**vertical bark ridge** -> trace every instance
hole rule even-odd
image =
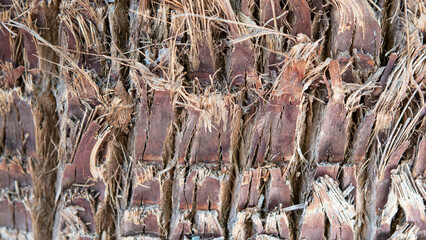
[[[3,158],[2,163],[3,169],[9,172],[9,186],[10,192],[4,188],[2,198],[7,197],[9,204],[3,204],[4,207],[9,207],[9,213],[12,218],[12,222],[17,231],[11,233],[7,228],[2,230],[2,234],[9,237],[28,237],[39,239],[51,237],[55,206],[54,198],[55,189],[51,187],[57,179],[55,170],[58,162],[57,147],[59,140],[59,133],[57,127],[56,101],[52,91],[54,80],[50,73],[56,73],[55,63],[59,59],[45,46],[36,47],[36,37],[42,37],[55,44],[57,40],[57,25],[55,19],[58,13],[58,2],[54,1],[48,4],[42,1],[30,2],[10,2],[10,8],[3,14],[13,14],[17,22],[9,23],[8,27],[3,27],[3,40],[8,41],[11,50],[16,49],[15,53],[6,51],[1,60],[3,70],[11,69],[5,75],[8,79],[2,90],[4,102],[6,107],[2,112],[5,122]],[[23,44],[25,50],[21,56],[19,50]],[[20,78],[25,71],[26,77]],[[19,61],[23,57],[24,63]]]
[[[61,120],[61,154],[62,160],[59,171],[61,178],[57,183],[58,187],[57,198],[60,202],[56,216],[54,233],[56,238],[64,237],[115,238],[117,197],[123,154],[126,150],[128,129],[132,110],[132,101],[126,88],[127,82],[127,73],[120,68],[126,49],[125,41],[128,28],[126,24],[128,4],[125,0],[109,5],[102,2],[74,1],[63,1],[60,6],[61,14],[59,20],[60,24],[61,48],[69,51],[58,53],[63,61],[60,73],[64,82],[57,87],[57,95],[63,105]],[[113,59],[102,59],[101,54],[109,54]],[[80,14],[84,14],[88,18],[82,19]],[[108,41],[110,49],[103,44]],[[108,13],[107,20],[103,17]]]
[[[172,30],[167,23],[171,21],[169,7],[163,3],[131,1],[131,8],[136,12],[131,12],[130,27],[131,44],[129,50],[132,60],[129,74],[131,86],[131,91],[134,91],[136,96],[134,118],[130,140],[128,145],[130,158],[126,161],[125,166],[129,174],[123,178],[123,184],[129,186],[123,191],[127,197],[122,200],[122,207],[119,219],[120,230],[118,233],[121,238],[144,237],[150,237],[156,239],[164,239],[168,236],[171,213],[171,204],[173,171],[174,167],[172,163],[176,128],[177,112],[175,108],[177,95],[170,85],[164,85],[164,79],[171,80],[169,76],[180,73],[170,65],[170,54],[176,56],[171,47],[164,51],[161,46],[163,44],[168,45],[172,40],[167,40],[170,35],[173,39]],[[143,28],[147,32],[139,32],[139,27]],[[150,30],[150,24],[156,27]],[[143,59],[143,64],[139,63],[139,59]],[[157,34],[158,38],[152,38]]]
[[[33,197],[32,189],[33,185],[29,164],[31,158],[36,158],[34,121],[32,112],[30,99],[22,95],[19,86],[23,83],[19,80],[25,69],[13,50],[19,45],[16,38],[12,38],[12,34],[16,34],[18,30],[11,31],[7,31],[6,27],[1,26],[0,40],[2,47],[0,56],[2,84],[1,96],[0,133],[1,165],[0,171],[1,177],[0,209],[1,213],[1,221],[0,236],[3,238],[18,238],[33,237],[31,213],[31,208],[28,204]],[[14,9],[11,3],[2,3],[1,8],[1,17],[2,21],[7,21],[10,17],[14,16]]]

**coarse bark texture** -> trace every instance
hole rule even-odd
[[[426,3],[420,0],[63,0],[0,0],[0,239],[331,239],[426,239],[426,103]]]

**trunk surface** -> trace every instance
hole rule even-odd
[[[0,239],[317,239],[426,239],[426,136],[426,73],[426,3],[420,0],[100,0],[0,0]]]

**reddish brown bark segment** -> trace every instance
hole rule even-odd
[[[152,211],[146,211],[144,217],[144,233],[153,236],[160,236],[161,232],[161,223],[159,220],[158,216]]]
[[[162,91],[158,90],[154,91],[152,102],[152,106],[148,108],[148,96],[146,88],[146,83],[141,79],[139,79],[141,88],[140,95],[140,105],[139,114],[135,124],[134,132],[135,136],[135,145],[136,157],[139,161],[148,162],[155,162],[161,164],[163,163],[163,153],[166,136],[174,118],[172,101],[169,91]]]
[[[388,197],[391,185],[391,171],[397,167],[400,160],[403,154],[409,146],[410,142],[406,141],[407,142],[402,143],[399,147],[394,150],[389,158],[386,166],[384,167],[383,172],[380,172],[376,189],[376,211],[379,213],[385,206],[388,200]]]
[[[355,141],[354,153],[353,158],[353,163],[358,164],[356,165],[362,164],[362,162],[365,158],[372,130],[373,130],[373,126],[375,122],[375,118],[376,118],[375,114],[368,114],[363,120],[358,129]]]
[[[15,187],[15,182],[17,182],[20,187],[24,187],[31,186],[33,185],[31,176],[23,167],[21,163],[17,162],[18,160],[16,159],[12,161],[7,160],[6,158],[2,158],[1,160],[0,167],[0,176],[2,177],[0,182],[0,186],[1,188],[5,188],[14,189]]]
[[[182,209],[191,210],[193,207],[193,197],[195,193],[196,189],[196,181],[197,173],[196,171],[192,171],[188,173],[188,175],[185,180],[184,186],[181,187],[179,192],[180,198],[179,208]]]
[[[143,161],[143,157],[146,146],[149,122],[148,123],[149,118],[148,99],[147,94],[146,85],[140,78],[139,80],[140,85],[140,89],[139,108],[136,117],[135,125],[133,129],[134,139],[135,137],[134,144],[135,152],[137,161]]]
[[[285,212],[284,211],[276,210],[278,211],[273,211],[269,212],[266,218],[265,227],[265,229],[266,233],[274,236],[278,236],[283,239],[290,239],[290,234],[289,221],[287,216]],[[275,225],[269,225],[272,223],[269,221],[275,221]]]
[[[274,113],[280,113],[280,116],[273,119],[271,130],[271,153],[274,158],[272,161],[275,163],[288,162],[292,157],[294,152],[296,133],[296,128],[299,114],[301,109],[300,109],[303,87],[302,80],[304,76],[306,62],[302,60],[291,63],[287,69],[289,74],[284,74],[283,79],[279,82],[278,87],[274,92],[269,106]]]
[[[145,208],[131,208],[125,211],[124,216],[121,221],[121,227],[122,225],[121,232],[122,236],[134,236],[139,234],[151,236],[155,237],[159,237],[161,233],[161,228],[160,215],[161,211],[159,207],[147,207]]]
[[[355,56],[360,74],[360,75],[366,79],[368,78],[368,77],[373,71],[375,67],[375,62],[373,58],[368,54],[358,53],[356,53]]]
[[[208,237],[223,237],[225,232],[222,225],[226,214],[227,193],[230,191],[231,187],[229,179],[230,172],[225,168],[219,171],[216,164],[208,165],[201,164],[193,166],[186,170],[182,168],[177,169],[178,176],[175,176],[173,191],[173,207],[174,211],[171,220],[170,234],[171,238],[179,239],[177,234],[182,234],[185,236],[191,236],[191,232],[193,236]],[[186,227],[190,227],[190,232],[187,231]]]
[[[389,179],[385,179],[381,181],[378,181],[376,188],[376,211],[378,215],[381,211],[382,211],[388,200],[389,190],[390,192],[391,180]]]
[[[243,41],[229,46],[226,61],[226,65],[227,79],[229,86],[238,88],[245,84],[246,71],[253,66],[254,61],[253,44],[249,41]],[[230,36],[232,39],[236,39],[244,35],[240,30],[238,24],[233,23],[229,23]],[[231,6],[230,2],[223,2],[226,17],[232,21],[236,21],[234,11]],[[243,13],[248,14],[248,1],[242,1],[243,8],[242,9]]]
[[[218,164],[220,159],[219,160],[220,149],[219,134],[218,130],[214,129],[210,131],[200,124],[197,127],[192,143],[192,147],[190,151],[190,159],[191,165],[195,165],[197,163],[207,163]],[[219,126],[214,126],[217,127]]]
[[[26,207],[24,202],[18,201],[14,203],[14,212],[15,228],[21,231],[32,232],[32,225],[31,214],[30,210]]]
[[[357,185],[358,187],[357,178],[357,167],[353,165],[351,166],[344,166],[343,165],[342,181],[340,185],[342,190],[345,191],[348,187],[352,186],[355,188],[350,192],[348,192],[348,194],[352,194],[355,197],[355,196]],[[355,198],[354,199],[354,205],[356,205],[356,198]]]
[[[210,76],[213,80],[213,76],[215,72],[214,60],[209,47],[206,43],[201,42],[206,40],[205,39],[201,39],[203,40],[196,43],[197,45],[199,55],[199,64],[198,68],[193,70],[193,72],[188,73],[188,77],[192,80],[196,78],[203,84],[207,84],[211,82]]]
[[[221,161],[220,164],[224,167],[231,167],[233,160],[233,156],[235,149],[232,149],[232,145],[233,137],[237,134],[235,129],[240,129],[240,117],[238,112],[232,110],[237,106],[235,105],[232,106],[233,103],[228,102],[225,106],[226,112],[227,110],[226,116],[226,120],[220,122],[220,124],[218,127],[219,135],[220,151],[221,149],[220,156]]]
[[[320,200],[316,194],[314,194],[313,198],[306,210],[306,213],[304,217],[302,226],[300,232],[300,238],[303,239],[322,240],[324,236],[325,228],[325,213],[323,212]]]
[[[252,67],[254,59],[252,48],[250,44],[246,41],[244,42],[235,44],[233,47],[232,45],[227,66],[229,66],[228,73],[228,82],[232,85],[236,86],[240,86],[245,84],[246,71]]]
[[[36,156],[36,148],[34,122],[33,115],[30,104],[27,102],[19,98],[15,91],[13,95],[14,101],[14,103],[18,109],[20,125],[22,128],[23,139],[25,154],[28,156]]]
[[[143,156],[143,161],[162,163],[163,161],[163,153],[165,141],[169,127],[171,127],[174,118],[173,111],[173,106],[169,91],[155,91],[152,105],[151,109],[151,113],[149,117],[149,133],[147,134],[146,147]],[[138,159],[141,156],[137,156]]]
[[[272,210],[288,207],[291,203],[291,189],[288,180],[288,164],[294,153],[296,134],[296,129],[300,111],[303,87],[302,80],[304,76],[306,63],[303,59],[288,64],[281,79],[280,78],[268,101],[259,101],[258,109],[246,124],[243,142],[242,159],[241,166],[245,170],[237,176],[237,183],[234,194],[238,200],[232,204],[236,209],[231,215],[230,224],[234,225],[233,221],[237,221],[237,224],[246,224],[242,226],[238,226],[233,232],[234,237],[251,236],[251,234],[269,234],[275,231],[284,237],[288,237],[288,222],[285,213],[280,213],[279,217],[274,218]],[[244,215],[250,215],[250,211],[259,206],[262,197],[264,184],[267,188],[265,206],[270,214],[269,224],[263,225],[262,220],[256,215],[251,215],[250,222]],[[272,162],[280,167],[268,169],[263,169],[259,166]],[[279,230],[270,229],[271,224],[281,226]]]
[[[381,29],[374,12],[370,4],[365,0],[360,1],[354,1],[360,9],[354,10],[352,11],[361,11],[358,13],[363,13],[362,18],[357,16],[357,28],[354,37],[353,42],[353,46],[355,53],[359,52],[363,54],[368,54],[368,56],[362,56],[366,59],[359,58],[358,62],[364,64],[365,61],[372,61],[374,56],[378,56],[380,48],[381,40]],[[370,68],[366,69],[371,71],[374,65],[374,61],[372,65],[369,64]]]
[[[335,41],[334,42],[335,49],[339,52],[344,53],[349,51],[353,39],[353,47],[356,53],[357,51],[366,54],[370,54],[371,58],[377,56],[380,49],[381,37],[381,29],[375,16],[373,11],[366,0],[360,1],[346,1],[337,0],[333,9],[334,21],[337,21],[332,25],[336,25],[333,31]],[[363,13],[362,17],[358,14]]]
[[[88,55],[86,60],[85,63],[85,64],[87,68],[92,69],[98,74],[101,76],[104,76],[104,68],[102,63],[102,59],[95,55],[100,54],[100,53],[93,48],[89,48],[88,52],[92,55]]]
[[[244,137],[249,140],[244,143],[243,162],[243,166],[256,166],[264,164],[265,161],[270,161],[277,164],[282,164],[288,162],[294,154],[297,121],[299,117],[303,86],[302,81],[304,74],[306,62],[302,60],[291,63],[284,72],[283,77],[279,80],[277,88],[272,93],[268,103],[260,102],[259,110],[252,119],[247,124],[246,136]],[[267,147],[271,147],[270,159],[266,159]]]
[[[262,171],[259,167],[255,170],[245,171],[238,177],[242,178],[242,181],[241,186],[239,190],[238,197],[239,200],[238,203],[237,211],[240,211],[246,208],[254,207],[257,206],[259,197],[260,195],[260,187],[261,181]]]
[[[258,166],[264,162],[266,157],[266,152],[268,145],[270,137],[270,127],[272,119],[272,113],[268,112],[262,106],[261,110],[263,114],[258,115],[259,120],[255,120],[251,127],[249,124],[248,130],[249,128],[248,134],[253,134],[253,136],[248,137],[244,138],[250,141],[246,146],[247,150],[242,153],[245,155],[242,160],[246,160],[241,163],[244,167]]]
[[[165,89],[151,89],[152,93],[148,93],[148,85],[142,72],[131,70],[131,76],[137,85],[139,101],[135,124],[133,131],[134,140],[131,144],[135,152],[135,157],[137,161],[132,168],[133,173],[132,188],[130,199],[130,208],[123,209],[124,215],[120,220],[123,225],[121,236],[137,236],[135,235],[160,237],[165,231],[162,223],[164,203],[167,197],[163,195],[165,186],[158,175],[164,166],[164,156],[169,139],[169,135],[173,127],[174,115],[174,109],[173,102],[170,91]]]
[[[289,207],[291,204],[291,190],[289,182],[287,179],[288,167],[284,167],[278,168],[269,169],[269,173],[268,192],[266,203],[267,208],[270,210],[280,206],[285,207]]]
[[[417,208],[417,206],[413,204],[407,204],[407,205],[404,209],[406,220],[409,223],[411,223],[419,227],[419,230],[424,230],[426,229],[426,225],[425,212],[423,212],[421,211],[425,208],[421,209]]]
[[[14,68],[11,65],[8,66],[13,68],[12,69],[8,69],[8,67],[6,67],[3,71],[4,79],[0,84],[1,87],[5,89],[8,89],[13,88],[18,86],[18,80],[24,72],[25,71],[25,67],[21,66]],[[3,66],[0,66],[0,71],[2,67]],[[7,63],[6,63],[7,65],[9,64]]]
[[[261,8],[260,9],[260,22],[262,26],[276,30],[282,28],[286,18],[282,17],[277,19],[277,17],[281,15],[283,11],[279,0],[261,0],[260,3]],[[263,49],[264,55],[265,68],[270,71],[274,71],[278,75],[279,71],[281,70],[278,64],[283,61],[283,57],[270,49],[272,44],[274,43],[276,39],[267,39],[272,36],[266,36],[265,42],[267,43],[267,49]]]
[[[0,26],[0,58],[1,62],[11,61],[12,55],[12,51],[13,49],[11,48],[10,39],[11,37],[9,31],[8,31],[4,28],[6,27]]]
[[[203,170],[195,168],[195,169],[190,170],[188,176],[186,177],[184,185],[180,189],[180,203],[179,205],[180,209],[185,209],[190,210],[194,207],[193,205],[195,199],[195,206],[197,210],[212,210],[221,211],[221,205],[223,200],[221,198],[223,193],[227,191],[226,178],[222,179],[218,176],[211,175]]]
[[[384,176],[382,172],[380,176],[379,179],[390,179],[391,177],[391,170],[396,168],[404,153],[410,145],[410,143],[411,142],[407,141],[405,142],[404,142],[393,151],[388,160],[386,166],[384,170]]]
[[[176,149],[177,153],[178,164],[181,166],[185,166],[186,162],[190,159],[186,159],[187,155],[192,151],[189,147],[193,138],[195,131],[194,130],[199,120],[199,112],[194,110],[189,110],[186,114],[186,123],[181,131],[182,132],[176,136],[178,136],[176,141],[177,143]]]
[[[19,123],[18,116],[18,111],[15,105],[11,101],[9,111],[5,116],[6,123],[5,126],[5,133],[4,144],[5,148],[4,149],[6,154],[11,155],[15,155],[20,154],[18,153],[22,151],[22,144],[23,146],[22,139],[23,134],[22,132],[22,128]]]
[[[68,109],[67,113],[66,113],[69,118],[74,119],[83,119],[84,115],[84,113],[82,110],[82,106],[76,95],[72,93],[68,93],[67,96]]]
[[[1,158],[0,173],[2,177],[0,181],[0,187],[15,189],[15,180],[19,187],[32,186],[32,181],[31,177],[27,172],[29,157],[35,157],[35,136],[33,116],[29,103],[19,97],[15,91],[8,95],[6,94],[7,101],[9,101],[9,111],[5,110],[0,114],[0,136],[1,134],[0,145],[3,147],[4,153],[10,157],[5,156]]]
[[[277,17],[282,13],[282,8],[281,8],[279,0],[261,0],[259,5],[263,7],[260,8],[260,18],[262,25],[269,28],[273,28],[277,27],[279,30],[283,23],[284,19],[273,19]],[[275,23],[277,24],[275,27]]]
[[[311,10],[306,0],[291,0],[289,1],[290,7],[294,15],[293,24],[293,28],[291,31],[292,35],[296,35],[300,33],[302,33],[306,35],[310,38],[311,38]]]
[[[220,180],[212,177],[207,176],[201,183],[197,188],[196,205],[198,210],[215,210],[220,211],[221,209],[221,201],[220,197],[222,192],[226,192],[228,190],[226,189],[221,189],[221,184]]]
[[[10,228],[14,228],[14,223],[13,218],[14,212],[13,203],[11,203],[5,198],[4,198],[0,200],[0,225],[3,226]]]
[[[138,170],[142,171],[137,173],[138,176],[136,178],[132,195],[131,203],[133,206],[150,205],[161,205],[161,192],[160,183],[158,179],[153,179],[142,181],[138,179],[143,179],[144,175],[143,171],[144,171],[143,167],[142,169],[138,169]]]
[[[77,40],[73,33],[68,27],[64,26],[65,31],[67,34],[67,48],[70,50],[77,50]]]
[[[186,220],[178,223],[178,224],[170,236],[170,239],[173,240],[177,240],[181,239],[182,236],[187,236],[190,232],[191,225],[190,221]]]
[[[6,118],[5,114],[0,112],[0,140],[1,138],[0,143],[0,150],[3,151],[4,151],[4,141],[5,133],[5,129],[6,121],[5,123]]]
[[[395,62],[397,58],[397,54],[392,53],[389,57],[389,59],[385,69],[380,79],[379,85],[375,88],[371,94],[371,96],[367,96],[366,99],[366,105],[369,106],[373,106],[384,90],[389,77],[394,67]]]
[[[35,137],[33,117],[31,107],[27,101],[20,96],[18,91],[14,90],[7,92],[2,92],[2,99],[4,104],[0,112],[0,144],[2,151],[2,155],[0,158],[0,186],[1,190],[0,197],[0,226],[6,227],[11,231],[16,230],[24,235],[32,233],[32,225],[30,209],[26,207],[31,207],[30,203],[27,199],[32,199],[32,190],[33,184],[32,177],[29,173],[30,165],[30,157],[35,157]]]
[[[231,166],[231,153],[232,155],[231,144],[233,117],[230,108],[229,102],[226,106],[227,111],[226,118],[217,122],[213,119],[211,119],[212,123],[210,130],[205,122],[201,121],[200,116],[200,112],[196,110],[190,110],[185,113],[183,129],[176,135],[176,147],[178,163],[181,167],[187,164],[191,165],[202,164],[218,164],[225,167]],[[189,160],[185,158],[189,156]]]
[[[426,170],[425,172],[426,164],[426,138],[424,138],[420,143],[418,149],[418,153],[412,170],[413,174],[413,178],[417,178],[419,176],[423,176],[424,179],[426,179]]]
[[[346,145],[347,136],[346,132],[349,122],[349,120],[344,103],[344,95],[341,76],[338,63],[332,60],[329,65],[333,95],[327,106],[319,138],[318,149],[318,161],[340,162],[343,161]]]
[[[95,148],[97,144],[103,145],[101,138],[94,138],[100,128],[100,126],[96,123],[92,121],[84,133],[79,143],[72,163],[66,165],[64,170],[63,177],[61,181],[61,185],[63,189],[68,189],[73,187],[73,185],[87,185],[90,190],[94,190],[100,193],[99,199],[101,202],[104,198],[105,189],[105,185],[99,177],[99,175],[94,177],[92,174],[93,171],[99,174],[99,169],[92,169],[97,167],[92,165],[93,163],[92,155],[98,158],[99,154]],[[101,160],[102,159],[97,159],[96,162]]]
[[[335,1],[340,5],[336,5],[332,10],[332,25],[337,26],[333,28],[332,27],[331,38],[334,39],[330,42],[333,44],[332,50],[333,56],[337,57],[341,54],[338,53],[344,53],[348,54],[349,52],[355,27],[355,17],[351,8],[345,4],[340,4],[340,1]]]
[[[86,198],[79,196],[81,197],[75,197],[70,201],[68,201],[65,205],[66,207],[73,206],[78,206],[79,210],[77,212],[77,217],[78,217],[86,224],[87,228],[87,230],[91,233],[96,233],[95,215],[92,203],[91,204],[90,199]],[[62,227],[65,227],[64,223]]]
[[[314,179],[319,179],[317,178],[323,177],[327,175],[334,179],[337,179],[337,175],[339,170],[339,165],[335,164],[331,164],[323,165],[325,164],[322,164],[318,165],[315,171],[315,174]]]
[[[269,169],[258,168],[247,170],[237,176],[237,184],[234,190],[234,195],[238,201],[234,202],[231,206],[236,207],[231,211],[231,215],[227,227],[231,229],[232,235],[235,239],[254,237],[261,239],[271,236],[280,236],[281,238],[288,239],[290,235],[288,214],[282,209],[291,205],[291,190],[289,182],[287,178],[288,170],[287,166],[277,167]],[[261,217],[260,203],[264,208],[264,217]]]
[[[88,127],[87,130],[83,135],[77,148],[75,156],[73,162],[70,164],[65,166],[62,182],[62,187],[65,189],[70,188],[74,184],[87,184],[92,177],[90,166],[90,157],[94,148],[96,144],[97,140],[94,136],[101,127],[93,121]]]
[[[123,237],[128,236],[136,235],[145,233],[144,232],[144,226],[139,222],[134,223],[136,222],[126,220],[122,220],[121,225],[121,234]],[[132,211],[131,209],[130,211]]]
[[[30,33],[25,30],[21,29],[19,29],[19,33],[22,35],[24,42],[24,46],[27,60],[28,60],[29,65],[29,69],[36,69],[39,67],[37,46],[33,37]]]
[[[12,229],[16,229],[20,231],[28,232],[32,232],[31,219],[31,215],[29,209],[27,209],[22,201],[16,200],[12,200],[11,202],[5,198],[0,199],[0,226],[4,226]]]
[[[353,70],[357,71],[361,79],[366,80],[374,69],[376,58],[379,53],[381,41],[381,29],[373,11],[367,1],[347,1],[337,0],[333,2],[332,20],[333,29],[331,33],[332,55],[340,64],[342,68],[351,61],[351,56],[355,56],[356,67],[350,66],[347,72],[342,75],[345,82],[353,82],[355,76]]]

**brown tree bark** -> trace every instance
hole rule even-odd
[[[0,239],[421,239],[426,238],[426,137],[426,86],[426,3],[420,0],[181,0],[38,0],[34,1],[0,0]]]

